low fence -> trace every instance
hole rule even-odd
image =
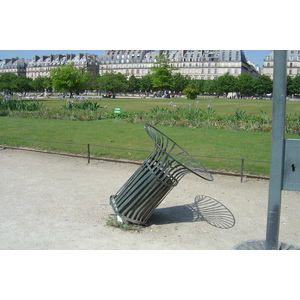
[[[8,145],[4,143],[0,145],[4,148],[16,149],[29,151],[33,151],[53,154],[57,154],[76,157],[86,158],[89,165],[92,160],[104,160],[117,162],[139,164],[142,162],[130,160],[120,159],[115,159],[106,157],[102,157],[92,156],[91,153],[92,153],[91,149],[95,147],[99,148],[103,148],[107,149],[114,150],[128,151],[136,152],[145,153],[145,157],[150,154],[152,150],[142,150],[125,148],[108,146],[97,145],[93,144],[73,143],[69,142],[47,141],[42,140],[26,139],[11,137],[0,136],[0,138],[5,139],[17,140],[29,142],[46,143],[57,144],[82,146],[85,150],[78,154],[75,154],[71,152],[52,151],[50,150],[34,148],[29,148],[22,146],[16,146]],[[250,162],[262,164],[270,164],[270,161],[255,160],[240,158],[216,157],[199,155],[190,153],[196,159],[200,158],[224,160],[229,160],[237,162],[240,162],[240,173],[221,171],[208,170],[214,174],[219,174],[233,176],[239,176],[242,184],[245,177],[251,178],[264,179],[269,179],[269,177],[265,176],[246,174],[245,171],[245,161]]]

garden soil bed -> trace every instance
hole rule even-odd
[[[214,174],[214,182],[206,181],[192,174],[185,176],[156,209],[146,226],[134,226],[126,230],[113,226],[111,220],[115,218],[113,210],[109,203],[110,196],[116,192],[139,167],[135,164],[94,160],[88,165],[86,159],[81,158],[12,149],[1,149],[0,154],[0,189],[1,193],[0,206],[0,249],[36,249],[40,250],[47,249],[86,249],[107,250],[118,249],[155,250],[190,249],[199,250],[203,249],[212,250],[231,249],[236,245],[244,241],[256,239],[265,239],[266,233],[267,211],[269,180],[246,178],[242,184],[239,177]],[[281,212],[279,241],[300,245],[300,221],[299,217],[300,201],[300,192],[283,191]],[[201,218],[195,219],[188,208],[192,208],[196,196],[209,199],[220,205],[234,216],[226,228],[220,228],[225,215],[213,215],[214,225]]]

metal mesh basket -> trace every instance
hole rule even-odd
[[[143,224],[147,222],[153,211],[162,201],[183,176],[189,173],[193,173],[198,176],[206,180],[213,180],[212,175],[195,159],[185,151],[176,143],[161,132],[149,124],[145,124],[144,128],[155,144],[152,152],[138,169],[121,188],[116,194],[110,197],[110,203],[116,213],[123,221],[127,221],[138,224]]]

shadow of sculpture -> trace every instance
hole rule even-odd
[[[152,225],[188,222],[192,222],[205,221],[211,225],[218,228],[227,229],[232,228],[235,224],[235,219],[233,215],[227,207],[226,207],[217,200],[205,195],[197,195],[193,204],[183,205],[172,207],[155,209],[153,213],[148,222],[148,225]]]

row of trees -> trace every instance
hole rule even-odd
[[[264,95],[272,93],[273,83],[271,79],[265,75],[260,75],[257,79],[248,74],[242,74],[236,77],[227,73],[213,80],[192,79],[177,72],[169,66],[169,61],[162,56],[157,61],[149,73],[141,78],[136,78],[133,74],[128,78],[125,74],[117,73],[108,73],[93,75],[89,72],[85,72],[83,68],[79,69],[75,68],[73,64],[61,66],[52,70],[49,77],[38,77],[33,80],[24,76],[8,73],[0,74],[0,91],[7,93],[21,92],[19,93],[52,91],[67,92],[72,96],[75,92],[77,94],[86,90],[95,90],[106,93],[112,94],[129,92],[134,93],[138,92],[147,93],[155,91],[171,91],[175,93],[184,93],[190,98],[194,98],[199,94],[208,94],[227,95],[231,92],[235,92],[240,96]],[[288,76],[287,81],[287,95],[300,94],[300,74],[293,78]]]

